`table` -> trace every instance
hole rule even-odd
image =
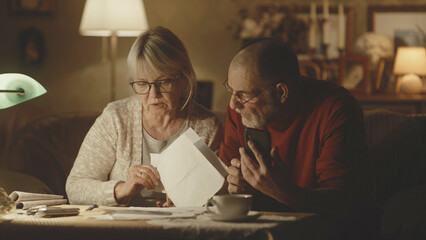
[[[103,214],[107,207],[103,207],[97,208],[91,211],[84,211],[89,206],[61,205],[61,207],[80,207],[80,215],[76,216],[51,218],[35,218],[31,217],[19,218],[0,222],[0,235],[1,239],[91,239],[112,239],[116,240],[127,239],[285,239],[297,237],[299,239],[329,239],[333,232],[331,227],[316,214],[308,213],[294,213],[262,212],[266,216],[293,216],[297,219],[294,221],[278,221],[275,226],[261,229],[253,231],[253,227],[245,226],[252,224],[264,224],[272,221],[259,219],[250,223],[223,223],[217,227],[205,227],[216,223],[212,221],[210,222],[203,220],[207,223],[192,228],[172,227],[150,224],[150,221],[140,220],[132,221],[126,220],[122,221],[112,220],[97,220],[88,218],[88,216]],[[224,231],[224,228],[220,226],[231,226],[232,231]],[[180,219],[181,222],[190,221],[199,221],[198,219],[186,220]]]

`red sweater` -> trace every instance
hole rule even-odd
[[[281,106],[282,110],[280,115],[275,117],[271,123],[267,125],[266,130],[270,133],[272,147],[277,146],[281,158],[289,170],[290,181],[300,187],[307,188],[325,187],[330,188],[340,188],[352,186],[353,190],[365,188],[365,184],[371,185],[371,167],[367,155],[367,148],[365,137],[362,112],[360,106],[350,93],[343,88],[323,81],[313,80],[303,80],[298,91],[294,89],[289,91],[290,96]],[[229,166],[232,158],[240,158],[238,148],[244,145],[244,128],[240,115],[228,107],[225,131],[225,139],[220,148],[219,158]]]

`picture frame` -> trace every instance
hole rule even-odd
[[[39,30],[35,28],[30,27],[25,29],[21,31],[18,37],[19,43],[19,55],[20,63],[26,66],[41,66],[45,59],[46,54],[45,51],[45,42],[43,33]]]
[[[10,14],[15,15],[50,15],[54,13],[56,5],[56,0],[9,0],[9,4]]]
[[[267,3],[258,5],[253,9],[242,8],[239,12],[241,20],[237,21],[239,24],[234,28],[236,32],[235,37],[241,39],[243,44],[251,39],[261,37],[276,37],[291,47],[298,56],[302,55],[311,56],[321,59],[338,59],[340,55],[337,47],[338,37],[338,9],[337,5],[329,6],[329,43],[326,49],[323,48],[322,37],[323,8],[322,5],[317,5],[316,10],[317,22],[315,42],[315,51],[312,53],[309,48],[309,27],[311,23],[310,16],[310,5],[282,4],[276,4]],[[344,6],[345,38],[345,50],[351,53],[353,45],[353,34],[354,12],[352,7]],[[285,20],[278,23],[267,19],[275,19],[280,16],[285,16]],[[255,25],[259,28],[255,35],[253,35],[252,27]],[[244,32],[245,26],[251,26]]]
[[[375,91],[375,92],[384,93],[395,93],[397,89],[397,76],[393,74],[394,57],[383,57],[379,59],[376,74],[375,73],[376,78],[374,87]]]
[[[364,55],[344,55],[339,58],[339,73],[338,84],[344,87],[348,90],[352,92],[357,93],[370,94],[370,74],[369,65],[370,60],[368,56]]]
[[[327,59],[339,59],[340,54],[337,46],[338,32],[338,9],[337,5],[329,7],[329,43],[325,53],[324,51],[322,42],[323,36],[322,37],[321,19],[323,12],[323,8],[321,4],[316,7],[316,16],[320,18],[316,30],[316,38],[315,50],[312,54],[317,57],[322,58],[326,56]],[[344,10],[345,32],[346,30],[345,39],[345,51],[351,53],[353,48],[354,17],[354,11],[352,7],[344,6]],[[309,23],[310,21],[310,6],[306,5],[297,5],[292,7],[291,11],[298,17]]]
[[[387,36],[391,38],[394,46],[395,54],[397,48],[400,46],[426,46],[426,5],[372,5],[368,7],[368,30],[374,32]]]

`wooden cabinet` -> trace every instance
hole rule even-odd
[[[379,108],[397,112],[412,114],[426,113],[426,94],[416,94],[412,95],[398,94],[354,94],[354,96],[359,102],[364,110],[370,110]]]

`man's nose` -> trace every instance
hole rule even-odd
[[[234,93],[233,95],[232,93],[229,106],[232,107],[230,108],[234,110],[238,107],[241,108],[242,106],[242,104],[240,103]]]

